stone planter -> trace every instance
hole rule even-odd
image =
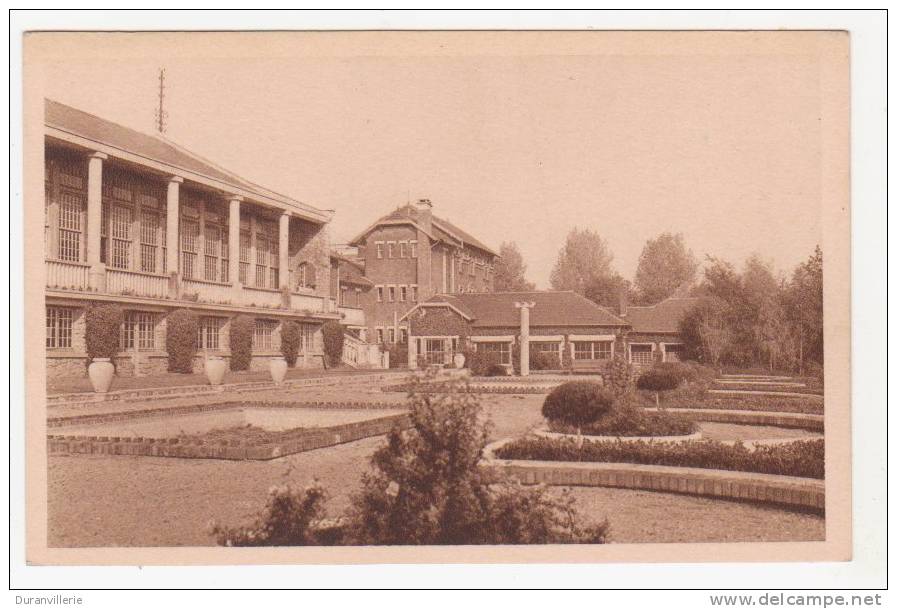
[[[114,366],[111,362],[111,358],[94,358],[88,368],[89,377],[95,393],[105,393],[109,391],[114,374]]]
[[[455,369],[463,369],[465,362],[465,356],[460,353],[454,355],[453,361]]]
[[[270,359],[269,368],[272,380],[277,386],[283,383],[287,370],[287,363],[284,357],[277,357]]]
[[[221,385],[226,369],[226,363],[224,359],[220,357],[211,357],[205,361],[205,372],[210,385]]]

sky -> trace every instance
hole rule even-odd
[[[150,34],[83,39],[71,34],[52,47],[57,57],[42,70],[44,96],[142,131],[153,132],[160,66],[166,68],[167,137],[246,178],[317,207],[337,211],[331,225],[332,243],[345,243],[381,215],[410,200],[430,198],[435,213],[454,222],[496,249],[502,241],[516,241],[528,266],[528,277],[544,289],[566,234],[574,227],[593,229],[608,242],[617,272],[632,280],[644,242],[665,231],[680,233],[699,260],[709,254],[739,264],[756,252],[785,272],[808,257],[820,239],[822,129],[818,60],[806,38],[732,38],[711,40],[697,36],[638,38],[589,33],[572,45],[555,38],[464,40],[416,35],[413,40],[341,37],[333,43],[296,35],[289,39],[170,36],[163,40]]]

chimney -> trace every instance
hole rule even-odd
[[[413,205],[416,212],[416,221],[426,233],[432,233],[432,213],[433,203],[428,199],[422,199],[417,200]]]
[[[619,291],[619,302],[618,313],[620,317],[624,317],[627,315],[628,303],[628,292],[625,286],[622,286]]]

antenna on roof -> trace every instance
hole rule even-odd
[[[164,91],[165,87],[164,83],[165,73],[165,68],[160,68],[159,73],[159,84],[158,107],[155,113],[156,123],[156,127],[159,133],[165,133],[166,127],[166,121],[168,114],[164,109]]]

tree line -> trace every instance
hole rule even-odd
[[[550,276],[552,290],[572,290],[607,308],[616,309],[622,299],[636,305],[652,305],[674,296],[697,296],[702,297],[682,322],[680,329],[687,357],[712,365],[761,366],[768,368],[804,372],[808,366],[821,366],[823,359],[822,251],[819,247],[789,275],[777,275],[771,263],[756,255],[749,258],[740,272],[729,262],[709,255],[700,278],[698,261],[680,234],[665,232],[647,241],[642,251],[633,281],[626,280],[614,269],[612,252],[603,238],[591,229],[573,228],[559,252]],[[496,262],[494,289],[498,291],[532,291],[536,286],[526,279],[526,266],[516,242],[503,242],[500,248],[500,259]]]

